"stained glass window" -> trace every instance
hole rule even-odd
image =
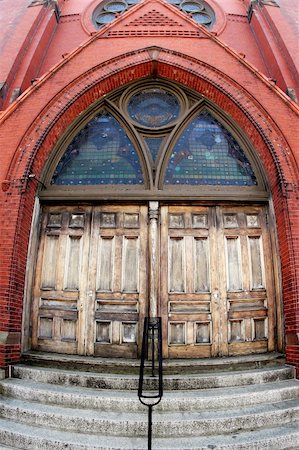
[[[121,14],[140,2],[140,0],[108,0],[100,3],[93,12],[92,19],[95,26],[98,29],[111,22],[120,14]],[[215,21],[215,15],[211,7],[203,0],[168,0],[169,3],[175,6],[190,16],[193,20],[207,28],[211,27]]]
[[[150,151],[153,161],[155,161],[157,156],[162,142],[164,138],[160,138],[145,138],[145,141]]]
[[[72,141],[58,164],[54,173],[51,183],[57,185],[63,185],[128,184],[144,184],[140,161],[132,143],[123,128],[113,116],[107,112],[102,112],[85,126]]]
[[[168,2],[174,5],[178,8],[183,11],[190,16],[193,20],[201,25],[205,26],[207,28],[211,28],[215,21],[215,15],[211,7],[205,2],[201,0],[168,0]]]
[[[111,22],[120,14],[126,11],[137,3],[141,0],[109,0],[100,3],[93,12],[92,17],[94,24],[96,28],[100,28],[107,24]]]
[[[178,140],[174,148],[169,160],[165,176],[165,184],[176,185],[228,185],[249,186],[258,185],[250,163],[234,137],[209,113],[204,111],[197,116],[187,127]]]
[[[180,104],[178,98],[173,94],[165,89],[157,88],[149,88],[140,91],[131,97],[128,104],[128,112],[131,118],[138,123],[144,126],[152,128],[158,128],[167,125],[177,119],[180,113]]]

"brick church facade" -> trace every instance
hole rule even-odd
[[[141,1],[107,0],[1,0],[0,68],[1,248],[0,266],[0,367],[4,369],[20,361],[22,353],[33,350],[100,357],[138,357],[143,316],[161,316],[163,321],[163,349],[166,358],[213,358],[273,352],[286,354],[286,363],[299,367],[299,240],[298,161],[299,157],[298,108],[299,89],[298,66],[299,13],[297,0],[202,0],[187,1],[145,0]]]

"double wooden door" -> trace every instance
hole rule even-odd
[[[272,351],[275,346],[275,313],[272,259],[265,207],[256,206],[157,206],[156,214],[148,214],[148,205],[103,205],[98,207],[45,207],[43,212],[32,307],[32,347],[41,350],[72,354],[118,357],[137,357],[140,349],[143,318],[155,310],[163,319],[163,357],[180,358],[223,356]]]

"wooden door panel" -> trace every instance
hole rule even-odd
[[[147,208],[143,206],[103,206],[94,209],[92,231],[92,243],[89,275],[90,299],[88,317],[89,328],[87,353],[101,356],[120,357],[137,357],[141,339],[140,334],[146,307],[147,227]]]
[[[266,221],[266,213],[264,207],[242,207],[236,208],[224,207],[217,210],[220,226],[219,251],[225,254],[224,264],[226,275],[226,285],[222,282],[223,305],[226,298],[228,353],[230,355],[265,352],[274,348],[273,331],[274,325],[273,320],[274,298],[272,274],[271,268],[266,266],[266,259],[271,260],[271,252]]]
[[[161,208],[161,295],[162,299],[161,310],[164,323],[163,327],[166,338],[164,344],[164,354],[170,357],[209,357],[215,352],[213,335],[215,331],[212,322],[212,312],[213,308],[210,289],[212,275],[210,269],[211,254],[215,252],[211,238],[214,232],[212,224],[212,213],[209,208],[199,207],[192,207],[167,206]]]
[[[252,291],[260,289],[265,289],[264,272],[265,272],[263,252],[262,237],[260,236],[248,236],[248,251],[250,264],[249,268],[250,278],[250,290]]]
[[[41,238],[37,264],[32,317],[32,345],[35,349],[65,353],[84,353],[84,308],[86,281],[87,262],[89,241],[89,230],[90,214],[88,209],[83,211],[72,208],[57,208],[45,208],[42,219],[41,232]]]

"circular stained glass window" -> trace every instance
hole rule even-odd
[[[205,8],[204,7],[202,4],[194,2],[195,1],[187,1],[183,3],[182,4],[181,6],[184,11],[187,12],[193,13],[201,11]]]
[[[166,90],[157,88],[152,88],[143,90],[132,96],[128,103],[127,109],[130,117],[139,124],[151,128],[158,128],[167,125],[177,119],[179,116],[181,108],[178,98],[172,93]]]
[[[127,5],[125,2],[119,1],[112,1],[105,5],[104,10],[115,13],[119,13],[122,12],[127,9]]]
[[[99,25],[101,25],[109,23],[113,21],[115,17],[115,15],[111,13],[107,12],[105,13],[103,13],[96,18],[96,23]]]
[[[211,23],[211,17],[208,15],[203,13],[197,12],[199,13],[193,13],[192,16],[193,20],[194,20],[198,23],[202,25],[207,25]]]
[[[189,15],[193,20],[199,24],[204,26],[207,28],[211,28],[215,21],[215,14],[211,7],[203,0],[166,0],[175,6],[185,13]]]
[[[141,0],[109,0],[101,2],[98,6],[94,11],[92,15],[92,19],[94,24],[97,29],[99,29],[112,22],[119,15],[123,13],[136,4]]]

